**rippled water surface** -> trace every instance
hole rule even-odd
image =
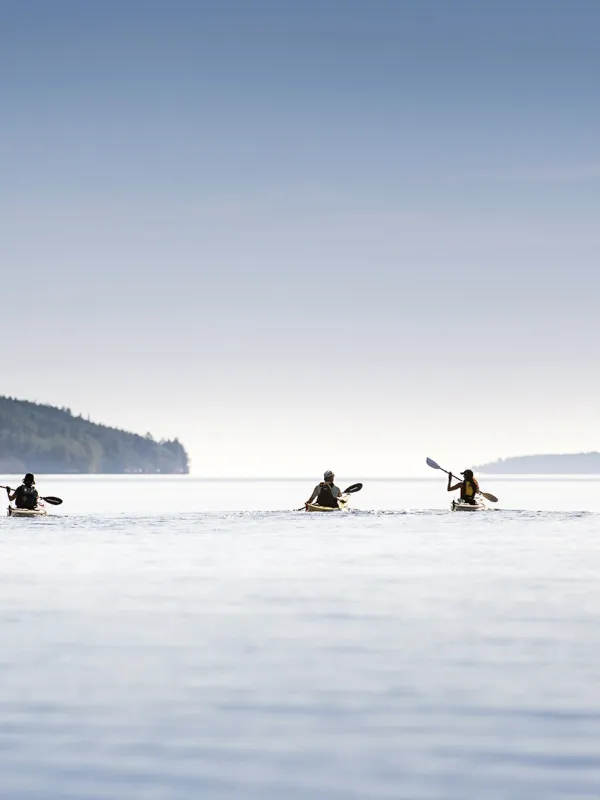
[[[600,797],[600,482],[487,482],[486,488],[502,497],[502,510],[473,515],[448,513],[443,482],[366,483],[351,513],[319,515],[282,510],[300,504],[313,488],[305,483],[204,483],[187,480],[95,480],[45,478],[40,489],[65,498],[65,504],[46,520],[0,519],[0,797],[13,800],[246,798],[254,800],[385,798],[416,800],[596,798]]]

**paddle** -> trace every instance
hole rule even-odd
[[[61,498],[54,496],[46,496],[41,498],[44,502],[48,503],[48,504],[57,506],[63,503],[63,501]]]
[[[61,498],[53,496],[48,496],[46,497],[40,497],[40,499],[49,504],[57,506],[63,503],[63,501]],[[13,490],[8,486],[0,486],[0,488],[8,489],[11,493]]]
[[[426,461],[427,465],[434,469],[440,470],[456,480],[462,480],[455,476],[450,472],[444,469],[434,461],[427,456]],[[498,498],[494,495],[490,493],[480,491],[480,494],[484,497],[489,501],[494,503],[498,502]]]
[[[355,493],[361,490],[364,484],[361,483],[357,483],[350,486],[342,493],[343,495],[348,494]],[[302,507],[295,511],[302,511],[306,509],[306,505]]]

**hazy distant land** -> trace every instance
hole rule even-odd
[[[95,423],[72,414],[71,410],[0,396],[0,472],[10,474],[28,471],[35,473],[87,473],[102,474],[145,473],[187,474],[189,470],[188,455],[179,440],[156,442],[151,435],[142,436]]]
[[[477,472],[501,474],[600,474],[600,452],[589,452],[576,454],[556,454],[523,456],[504,459],[482,465],[475,468]]]

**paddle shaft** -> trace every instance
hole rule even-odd
[[[462,482],[463,479],[456,476],[451,472],[444,469],[438,465],[438,469],[446,474],[451,478],[453,478]]]
[[[431,459],[427,459],[427,465],[435,469],[438,469],[446,474],[451,478],[453,478],[462,482],[462,478],[453,475],[453,473],[444,469],[438,464]]]
[[[47,497],[40,496],[41,500],[50,504],[51,505],[60,505],[63,503],[62,499],[54,496],[45,496]],[[12,488],[8,486],[0,486],[0,489],[5,488],[8,493],[13,492]]]

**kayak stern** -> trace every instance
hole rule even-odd
[[[479,511],[486,511],[489,509],[483,503],[479,501],[474,504],[466,503],[459,500],[453,500],[451,505],[451,509],[453,512],[456,511],[472,512]]]

